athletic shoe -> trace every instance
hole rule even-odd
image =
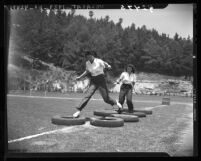
[[[116,101],[118,108],[117,112],[119,113],[117,114],[121,114],[122,113],[121,109],[123,109],[122,105],[117,101]]]
[[[74,113],[73,116],[74,118],[78,118],[80,115],[81,111],[78,111]]]
[[[118,108],[121,109],[123,108],[121,104],[117,101],[116,101]]]

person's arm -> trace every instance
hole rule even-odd
[[[107,62],[103,61],[105,68],[110,69],[111,69],[111,64],[110,66]]]
[[[111,65],[110,65],[106,62],[101,59],[99,59],[99,61],[100,65],[107,69],[111,69]]]
[[[133,81],[131,83],[132,87],[133,85],[133,88],[136,82],[136,75],[134,73]]]
[[[77,81],[88,75],[90,72],[89,72],[87,63],[86,61],[86,66],[85,70],[80,76],[76,77],[76,79]]]
[[[123,72],[117,80],[116,80],[115,84],[119,84],[123,78]]]
[[[79,80],[84,77],[89,73],[86,69],[80,76],[76,77],[76,80]]]

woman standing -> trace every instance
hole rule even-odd
[[[131,64],[130,64],[126,66],[125,70],[126,71],[122,73],[115,83],[118,84],[121,82],[122,82],[122,84],[120,88],[119,99],[119,103],[123,106],[125,100],[125,96],[126,97],[129,113],[133,113],[134,107],[133,108],[132,97],[132,93],[136,80],[135,69],[133,65]]]
[[[116,105],[117,105],[119,109],[122,108],[121,104],[114,100],[109,96],[105,78],[104,73],[104,69],[106,68],[111,69],[111,66],[107,63],[100,59],[94,57],[94,54],[91,52],[86,52],[85,57],[87,59],[86,64],[86,68],[85,72],[76,78],[76,80],[79,80],[87,75],[90,75],[90,84],[88,90],[85,95],[80,104],[77,108],[77,112],[74,113],[73,116],[75,118],[79,117],[82,110],[87,104],[90,99],[97,89],[99,89],[99,91],[105,102],[113,106]]]

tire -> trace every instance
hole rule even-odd
[[[141,112],[136,112],[130,113],[126,112],[122,112],[122,114],[128,115],[132,115],[140,117],[146,117],[146,114]]]
[[[90,124],[94,126],[105,127],[120,127],[124,126],[124,120],[120,118],[110,117],[103,117],[101,118],[92,118],[91,117]]]
[[[153,113],[151,110],[147,110],[143,109],[145,110],[141,109],[137,109],[133,111],[136,112],[141,112],[146,114],[149,115]],[[128,112],[128,109],[122,109],[122,112]]]
[[[124,122],[138,122],[139,120],[138,116],[132,115],[118,114],[112,114],[111,116],[113,117],[120,118],[124,120]]]
[[[86,120],[87,119],[80,117],[82,118],[74,118],[71,116],[62,116],[58,115],[53,117],[52,117],[51,121],[53,124],[60,125],[68,125],[66,126],[73,125],[80,125],[85,124]]]
[[[111,116],[111,114],[116,114],[119,112],[112,110],[100,110],[98,111],[94,111],[94,115],[99,116],[108,117],[106,116]]]

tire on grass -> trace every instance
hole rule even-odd
[[[83,117],[78,118],[74,118],[71,116],[62,116],[59,115],[52,117],[51,121],[53,124],[60,125],[68,125],[66,126],[75,125],[80,125],[85,124],[86,120],[86,118],[81,118]]]
[[[122,112],[122,114],[128,115],[132,115],[140,117],[146,117],[146,114],[141,112],[135,112],[131,113],[127,112]]]
[[[124,126],[124,120],[120,118],[110,117],[102,117],[100,118],[92,118],[91,117],[90,124],[94,126],[105,127],[120,127]]]
[[[133,115],[119,114],[113,114],[110,116],[118,118],[122,118],[124,121],[125,122],[138,122],[139,120],[138,116]]]
[[[116,114],[119,112],[112,110],[97,110],[99,111],[94,111],[94,115],[98,116],[107,117],[108,115],[108,117],[112,115],[110,114]]]

